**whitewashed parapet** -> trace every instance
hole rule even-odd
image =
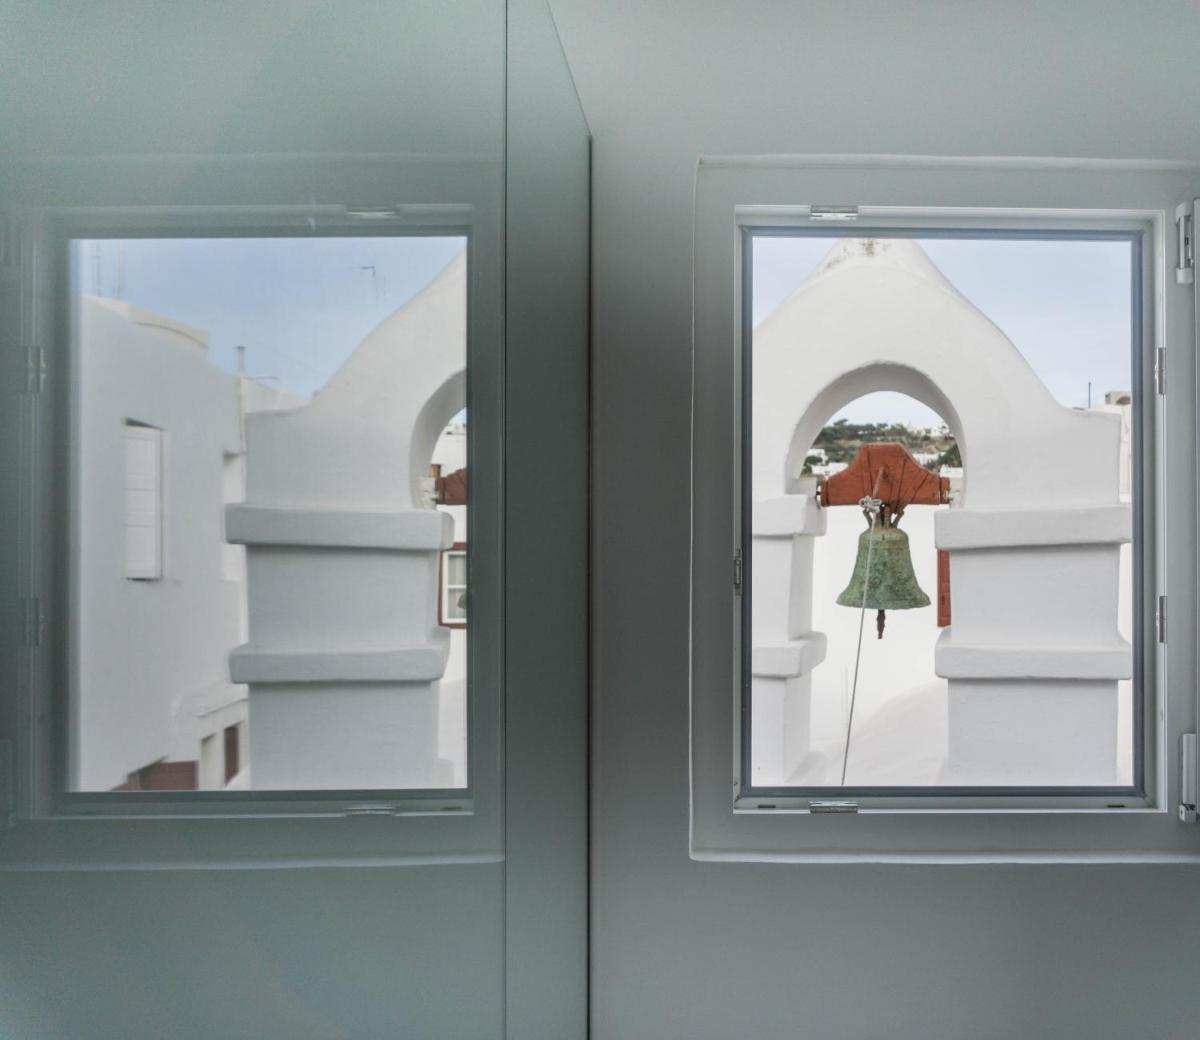
[[[752,512],[752,533],[755,538],[782,538],[803,535],[821,536],[826,532],[827,517],[814,495],[790,494],[754,502]]]
[[[1133,650],[1117,629],[1120,547],[1132,538],[1131,508],[1124,503],[1086,508],[987,510],[946,510],[935,517],[935,545],[951,553],[952,626],[941,634],[935,650],[936,674],[951,680],[1024,680],[1117,681],[1132,677]]]
[[[935,517],[935,543],[939,550],[964,550],[1015,547],[1121,544],[1132,539],[1132,518],[1130,506],[1124,503],[1107,506],[1030,510],[988,510],[956,509],[940,511]]]
[[[440,679],[445,669],[449,647],[449,632],[443,629],[435,632],[427,645],[385,649],[340,650],[267,649],[246,645],[237,648],[230,654],[230,668],[233,681],[239,683],[431,682]]]
[[[985,645],[961,645],[954,639],[952,629],[945,629],[939,637],[935,652],[937,674],[947,679],[1062,680],[1123,680],[1132,677],[1132,649],[1128,642],[1118,637],[1110,646]]]
[[[774,678],[794,678],[809,673],[825,659],[827,651],[827,638],[823,632],[812,632],[802,637],[784,642],[756,644],[752,652],[752,672],[755,677]]]
[[[226,541],[236,544],[280,545],[386,549],[402,551],[439,551],[451,547],[454,535],[453,519],[448,513],[426,509],[391,511],[366,511],[280,507],[240,503],[226,507]]]

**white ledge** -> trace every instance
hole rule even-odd
[[[227,506],[225,514],[226,541],[234,544],[393,549],[403,551],[435,551],[451,547],[453,541],[453,518],[445,512],[432,509],[419,509],[400,511],[352,511],[260,506],[242,503]]]
[[[1105,646],[1094,647],[1027,645],[972,645],[954,644],[950,628],[940,635],[935,648],[935,673],[945,679],[1019,679],[1118,680],[1132,678],[1132,648],[1124,640]]]
[[[756,537],[789,537],[797,535],[822,535],[826,532],[827,515],[812,495],[794,494],[754,502],[752,509],[752,534]]]
[[[950,509],[939,511],[935,516],[935,545],[941,550],[963,550],[1007,547],[1129,543],[1132,536],[1132,519],[1130,506],[1125,503],[1107,506],[1038,510],[986,510]]]
[[[328,683],[351,682],[431,682],[441,678],[445,669],[449,645],[448,639],[432,645],[376,650],[300,650],[266,649],[245,645],[235,648],[229,656],[231,679],[236,683]]]
[[[821,632],[811,632],[797,639],[777,643],[757,644],[752,649],[752,674],[757,677],[772,678],[793,678],[810,672],[825,659],[827,650],[827,636]]]

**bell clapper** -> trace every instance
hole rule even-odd
[[[876,621],[877,633],[877,639],[882,639],[886,620],[886,610],[880,609],[877,613]]]

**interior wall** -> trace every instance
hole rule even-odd
[[[593,135],[593,316],[592,1011],[596,1040],[812,1037],[1181,1037],[1194,1035],[1200,1003],[1194,984],[1194,937],[1200,921],[1195,871],[1184,867],[1084,866],[823,866],[696,863],[688,858],[688,558],[692,174],[699,154],[874,153],[1199,158],[1200,7],[1191,3],[1064,0],[983,5],[955,1],[763,3],[554,0],[553,6]]]

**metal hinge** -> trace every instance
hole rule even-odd
[[[841,813],[856,814],[858,810],[858,803],[852,800],[828,800],[826,801],[810,801],[808,810],[812,813]]]
[[[735,594],[741,596],[743,589],[743,556],[741,548],[735,550],[733,560],[733,583]]]
[[[28,346],[26,350],[27,375],[26,392],[32,395],[40,394],[44,389],[47,373],[46,353],[41,346]]]
[[[1179,207],[1176,212],[1177,256],[1176,279],[1179,284],[1192,284],[1194,280],[1195,255],[1192,204],[1188,203]]]
[[[1166,391],[1166,349],[1161,347],[1156,349],[1154,373],[1156,393],[1161,396],[1165,395]]]
[[[848,223],[856,221],[859,215],[857,206],[824,206],[812,205],[810,209],[810,220],[820,222]]]
[[[1156,634],[1157,643],[1166,643],[1167,639],[1167,596],[1162,595],[1158,597],[1155,614]]]
[[[1192,823],[1197,822],[1197,789],[1196,734],[1187,733],[1180,736],[1180,798],[1178,813],[1180,821]]]

